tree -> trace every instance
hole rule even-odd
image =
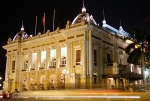
[[[129,44],[126,48],[125,51],[129,56],[127,60],[128,63],[137,65],[138,64],[142,62],[143,74],[144,79],[144,83],[145,89],[147,89],[146,78],[144,74],[144,72],[146,69],[145,63],[149,58],[150,60],[150,46],[149,42],[150,36],[150,27],[148,26],[144,27],[134,27],[133,29],[133,33],[131,33],[129,37],[133,40],[133,43]]]

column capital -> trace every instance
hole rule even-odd
[[[28,54],[32,54],[34,52],[30,51],[29,50]]]
[[[39,50],[36,50],[36,52],[41,52],[41,49],[37,49]]]
[[[47,50],[45,51],[50,51],[50,47],[49,47],[45,49]]]
[[[56,48],[59,49],[62,47],[59,45],[57,45]]]
[[[70,42],[66,42],[67,45],[69,45],[73,43],[69,41]]]

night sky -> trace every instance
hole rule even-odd
[[[45,23],[46,21],[45,29],[48,30],[52,31],[53,29],[53,21],[54,9],[55,11],[55,30],[60,24],[60,28],[65,28],[66,21],[69,20],[72,22],[75,17],[80,13],[83,6],[83,0],[35,0],[37,1],[29,0],[4,0],[4,1],[0,3],[0,25],[1,31],[0,38],[1,38],[0,42],[1,46],[5,44],[10,36],[13,40],[13,38],[18,31],[19,33],[22,23],[22,19],[24,22],[24,27],[26,32],[30,35],[30,34],[34,35],[35,27],[35,23],[36,17],[37,15],[37,32],[43,32],[42,19],[42,18],[45,12]],[[143,21],[146,17],[150,16],[150,9],[148,0],[84,0],[85,7],[87,11],[90,15],[92,14],[94,18],[99,25],[102,25],[103,15],[103,8],[105,15],[106,23],[112,26],[117,29],[119,29],[120,24],[120,20],[121,20],[121,24],[124,30],[129,33],[132,33],[132,29],[134,25],[138,26],[142,26],[143,22]],[[0,61],[1,59],[0,66],[1,70],[0,71],[0,75],[4,75],[5,65],[6,61],[5,52],[0,46]]]

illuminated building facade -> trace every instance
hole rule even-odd
[[[63,88],[67,89],[82,88],[90,88],[94,87],[105,88],[111,88],[113,87],[118,88],[122,86],[124,88],[130,84],[131,79],[135,80],[138,79],[136,82],[138,84],[142,84],[139,79],[142,79],[141,69],[140,66],[136,68],[132,65],[128,66],[127,59],[128,55],[126,54],[124,50],[128,43],[123,39],[129,35],[128,33],[124,31],[122,27],[118,30],[108,25],[104,18],[102,27],[97,24],[93,17],[89,15],[86,10],[84,6],[81,13],[74,19],[72,23],[68,20],[65,29],[59,29],[59,27],[53,32],[48,31],[44,34],[39,33],[35,36],[28,36],[25,32],[23,26],[20,32],[16,34],[12,41],[10,37],[6,45],[2,47],[7,50],[6,74],[4,84],[4,90],[12,92],[16,89],[19,91],[32,90],[38,90],[58,89]]]

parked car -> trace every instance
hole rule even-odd
[[[5,95],[3,90],[0,90],[0,99],[3,99],[4,98],[4,94]]]

